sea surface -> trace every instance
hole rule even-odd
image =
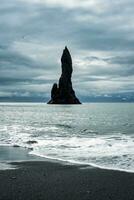
[[[48,105],[44,103],[0,103],[0,146],[21,146],[30,149],[29,153],[43,157],[52,159],[56,159],[60,161],[65,161],[73,163],[77,163],[86,164],[102,168],[120,170],[134,172],[134,103],[93,103],[78,105]]]

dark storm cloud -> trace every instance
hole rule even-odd
[[[5,67],[7,62],[8,65],[8,63],[12,64],[12,66],[16,65],[18,67],[22,66],[23,64],[23,66],[32,67],[34,66],[34,62],[27,57],[17,53],[17,52],[8,51],[8,49],[3,50],[1,51],[0,49],[0,62],[1,66],[0,67]]]
[[[133,54],[134,48],[134,39],[133,35],[134,27],[133,16],[134,18],[133,10],[134,4],[132,0],[125,1],[125,0],[113,2],[108,0],[102,0],[101,2],[97,0],[87,0],[83,1],[77,0],[69,0],[65,2],[61,0],[26,0],[2,0],[0,10],[0,24],[1,28],[0,35],[0,96],[36,96],[49,96],[52,83],[58,80],[60,73],[60,57],[65,44],[70,47],[74,63],[74,69],[73,82],[77,92],[82,96],[88,95],[87,92],[96,95],[101,94],[114,93],[133,92],[134,62]]]

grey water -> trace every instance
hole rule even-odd
[[[16,145],[30,149],[29,154],[37,155],[45,158],[54,159],[61,161],[67,161],[73,163],[87,164],[103,168],[128,171],[134,172],[134,103],[91,103],[79,105],[48,105],[44,103],[0,103],[0,146],[12,146]],[[0,154],[0,159],[4,159],[5,153]]]

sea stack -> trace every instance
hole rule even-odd
[[[66,46],[63,52],[61,59],[61,63],[62,73],[58,84],[56,83],[54,83],[51,91],[51,100],[47,103],[50,104],[81,104],[81,102],[79,100],[76,96],[72,86],[71,78],[73,70],[72,63],[72,59],[69,51],[67,47]]]

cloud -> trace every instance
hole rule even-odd
[[[60,74],[60,57],[65,44],[70,48],[73,59],[74,68],[73,81],[74,86],[78,94],[82,97],[91,94],[96,95],[100,94],[105,95],[110,93],[115,94],[133,92],[134,64],[133,54],[134,48],[134,38],[133,33],[134,29],[133,16],[134,18],[133,7],[134,4],[132,0],[125,1],[125,0],[113,2],[108,0],[70,0],[66,1],[58,0],[9,0],[1,0],[0,17],[0,24],[1,28],[0,37],[0,96],[23,96],[44,96],[49,97],[52,83],[58,81]]]
[[[28,3],[43,4],[46,6],[51,7],[61,7],[65,8],[72,9],[80,8],[87,9],[88,7],[93,9],[95,10],[99,10],[103,7],[105,6],[98,1],[96,0],[82,0],[84,1],[78,0],[70,0],[66,1],[58,0],[50,0],[52,1],[46,0],[26,0],[28,1],[24,0],[20,0],[20,1],[24,1]]]

